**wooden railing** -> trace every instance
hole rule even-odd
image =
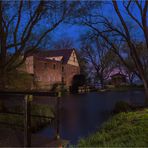
[[[23,95],[24,103],[25,101],[24,106],[24,113],[8,112],[5,113],[14,114],[19,114],[24,116],[24,146],[26,147],[30,147],[31,145],[31,116],[42,118],[50,118],[46,116],[32,115],[31,114],[31,103],[33,99],[33,96],[42,96],[55,97],[57,99],[56,104],[56,137],[57,139],[60,138],[59,131],[59,106],[61,94],[61,92],[44,92],[28,91],[14,91],[16,92],[12,91],[0,91],[0,95],[4,95],[2,96],[9,95]]]

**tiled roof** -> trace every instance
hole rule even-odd
[[[39,50],[33,53],[32,55],[37,55],[39,57],[55,57],[62,56],[63,57],[62,60],[63,63],[67,63],[71,54],[73,50],[76,50],[74,49],[62,49],[58,50],[49,50],[43,51]]]

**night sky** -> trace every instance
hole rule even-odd
[[[68,38],[72,39],[74,44],[74,48],[80,49],[81,47],[80,43],[80,39],[81,35],[85,34],[90,28],[81,25],[81,26],[77,24],[73,24],[73,25],[69,22],[70,23],[65,23],[63,22],[54,30],[50,33],[49,32],[49,36],[52,37],[48,39],[48,37],[47,36],[47,40],[49,40],[49,45],[48,47],[49,49],[52,48],[54,41],[57,41],[61,39],[62,38]],[[102,7],[98,7],[98,12],[110,18],[115,22],[113,23],[119,23],[119,21],[116,14],[115,13],[112,3],[107,1],[102,1],[104,2],[108,2],[104,4],[106,5],[102,5]],[[130,22],[132,20],[128,18],[123,8],[121,1],[118,1],[119,8],[121,11],[123,16]],[[143,34],[141,34],[141,30],[137,30],[136,27],[133,32],[133,35],[135,32],[135,38],[142,39]],[[139,16],[140,13],[139,13],[135,7],[134,7],[133,11],[135,15],[135,16]],[[27,20],[27,17],[23,15],[22,27],[23,29],[23,23],[24,25]],[[40,28],[38,26],[37,28],[38,32],[40,32]],[[44,27],[45,23],[43,23],[42,27]],[[100,27],[99,25],[96,27]],[[137,33],[138,31],[138,35],[137,37]],[[47,22],[46,22],[47,24],[49,23]],[[13,51],[13,49],[10,50]],[[13,14],[13,9],[12,12]],[[21,27],[20,30],[21,32]]]
[[[80,25],[82,26],[76,24],[74,25],[69,24],[65,23],[63,23],[57,27],[53,32],[52,34],[53,38],[53,40],[57,41],[61,39],[60,38],[66,37],[70,37],[74,42],[74,48],[78,48],[78,50],[81,46],[80,43],[80,39],[81,35],[85,34],[89,29],[88,27],[84,26]],[[108,3],[103,6],[99,8],[98,7],[99,12],[105,15],[106,16],[111,18],[114,22],[115,23],[119,22],[118,21],[117,15],[116,15],[113,7],[111,3]],[[132,20],[127,17],[126,12],[125,12],[123,7],[121,1],[118,1],[118,3],[119,9],[120,9],[123,16],[125,18],[130,22]],[[141,39],[143,35],[141,31],[142,30],[136,30],[135,32],[135,29],[133,33],[135,33],[136,34],[135,39]],[[132,10],[135,16],[140,16],[140,14],[134,6],[134,9]],[[137,33],[138,31],[138,35],[137,37]],[[140,17],[139,18],[140,20]]]

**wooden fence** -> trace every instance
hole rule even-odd
[[[25,103],[24,104],[24,113],[12,112],[4,112],[7,114],[15,114],[19,115],[24,116],[24,146],[26,147],[30,147],[31,145],[31,116],[41,118],[50,118],[46,116],[32,115],[31,114],[31,103],[34,96],[42,96],[55,97],[57,99],[56,104],[56,137],[57,139],[60,138],[59,131],[59,108],[61,93],[59,92],[34,92],[28,91],[22,92],[6,91],[0,91],[0,95],[4,95],[2,96],[9,95],[14,95],[12,96],[18,95],[22,95]],[[0,124],[4,124],[6,123],[2,123]]]

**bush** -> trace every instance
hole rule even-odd
[[[7,89],[16,90],[30,90],[33,85],[33,76],[27,73],[20,72],[16,71],[11,71],[13,72],[8,73],[6,85]]]
[[[120,101],[116,103],[114,108],[113,113],[127,112],[132,110],[132,106],[128,103],[123,101]]]

